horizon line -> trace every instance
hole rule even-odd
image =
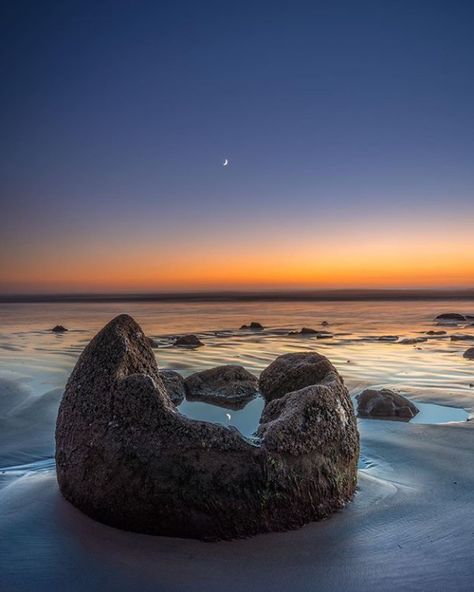
[[[170,292],[135,292],[123,293],[119,292],[61,293],[38,293],[0,294],[0,303],[35,303],[62,302],[66,303],[91,302],[138,302],[195,301],[208,302],[229,301],[307,301],[394,300],[412,300],[427,299],[432,300],[453,299],[474,299],[474,288],[465,288],[360,288],[280,290],[213,290]]]

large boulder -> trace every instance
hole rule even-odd
[[[257,395],[258,383],[258,378],[239,365],[224,365],[192,374],[185,380],[187,400],[202,401],[235,409],[243,407],[246,403]]]
[[[179,405],[184,399],[186,394],[185,384],[185,380],[178,372],[171,370],[159,370],[159,376],[161,379],[168,395],[171,400],[175,405]]]
[[[281,355],[261,373],[259,383],[259,389],[267,402],[280,397],[290,392],[319,383],[330,372],[336,372],[335,368],[328,359],[324,356],[315,352],[300,352]]]
[[[389,389],[367,389],[357,396],[358,406],[357,412],[361,417],[384,418],[395,418],[409,420],[417,414],[419,410],[414,404],[405,397]]]
[[[235,428],[189,419],[179,413],[166,392],[152,351],[139,325],[128,315],[120,315],[103,328],[83,351],[68,381],[59,411],[56,429],[56,458],[58,483],[64,497],[89,516],[112,526],[145,533],[206,539],[227,539],[295,528],[324,517],[341,508],[351,499],[356,487],[359,441],[352,405],[341,378],[329,365],[325,374],[308,389],[287,395],[269,404],[262,418],[258,440],[247,440]]]

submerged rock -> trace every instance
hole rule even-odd
[[[426,335],[433,336],[442,336],[447,334],[448,333],[444,330],[430,330],[426,332]]]
[[[329,360],[324,356],[315,352],[301,352],[299,353],[291,353],[280,356],[261,373],[259,381],[259,388],[261,393],[267,402],[273,399],[281,397],[290,392],[301,389],[305,387],[320,383],[329,372],[337,372]]]
[[[317,337],[318,338],[330,338],[334,336],[330,333],[326,331],[319,331],[312,328],[304,327],[303,327],[299,333],[301,335],[313,335]]]
[[[257,395],[258,378],[239,365],[224,365],[195,373],[190,376],[185,380],[186,388],[186,395],[188,400],[200,400],[214,404],[232,408],[240,408]]]
[[[185,380],[178,372],[171,370],[162,370],[158,372],[161,379],[168,395],[171,400],[175,405],[179,405],[184,399],[186,394],[185,384]]]
[[[204,345],[196,335],[187,335],[178,337],[173,344],[178,347],[184,347],[191,348],[200,347]]]
[[[235,429],[212,423],[192,420],[180,414],[171,402],[159,373],[154,355],[138,324],[128,315],[120,315],[103,328],[83,351],[68,381],[60,407],[56,427],[56,458],[58,483],[63,496],[90,517],[115,527],[152,534],[208,539],[229,539],[267,532],[298,528],[308,522],[326,517],[343,506],[351,499],[356,487],[359,440],[352,404],[342,380],[330,363],[320,356],[318,379],[311,387],[291,393],[268,404],[261,421],[258,441],[248,441]]]
[[[241,330],[249,329],[254,330],[263,330],[264,328],[262,324],[258,322],[252,321],[249,326],[245,324],[240,327]]]
[[[301,335],[308,335],[317,334],[320,333],[316,330],[311,328],[305,327],[303,327],[300,332]]]
[[[453,341],[469,341],[474,340],[474,335],[470,334],[453,334],[450,339]]]
[[[400,336],[392,335],[382,335],[384,336],[379,336],[377,339],[380,341],[384,341],[393,342],[398,341],[399,337]]]
[[[68,329],[61,325],[55,325],[51,330],[52,332],[59,333],[67,332],[68,330]]]
[[[474,347],[471,347],[464,352],[463,357],[470,360],[474,360]]]
[[[358,402],[358,414],[362,417],[385,418],[396,418],[408,420],[415,416],[420,411],[414,404],[405,397],[389,389],[366,389],[356,397]]]
[[[466,319],[467,318],[463,315],[459,313],[443,313],[434,318],[436,319],[434,320],[448,320],[465,321]]]
[[[403,344],[414,344],[426,342],[428,339],[425,337],[415,337],[413,338],[405,338],[399,341],[398,343]]]

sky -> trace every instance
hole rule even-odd
[[[47,1],[1,0],[0,7],[0,293],[210,290],[237,289],[415,287],[474,287],[474,4],[466,1],[246,1]]]

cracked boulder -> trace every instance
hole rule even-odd
[[[236,429],[208,422],[192,420],[182,415],[171,402],[149,343],[139,325],[129,316],[121,314],[104,327],[83,351],[68,381],[58,414],[56,430],[57,477],[61,493],[73,505],[92,518],[115,527],[149,534],[207,539],[231,539],[260,533],[298,528],[308,522],[324,518],[343,507],[352,497],[356,487],[359,440],[352,404],[342,379],[322,355],[311,385],[296,385],[285,394],[274,393],[262,416],[257,440],[246,439]]]

